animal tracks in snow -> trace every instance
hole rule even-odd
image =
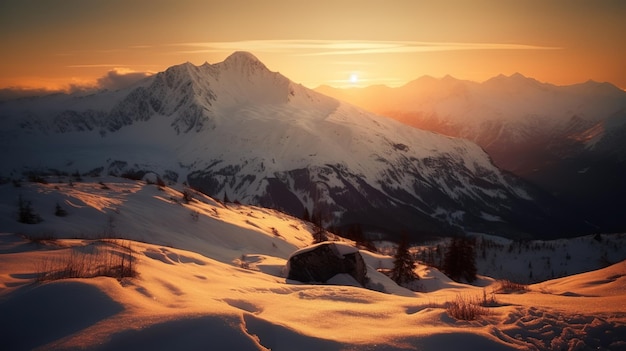
[[[533,350],[562,350],[585,349],[611,349],[624,341],[620,339],[626,334],[626,326],[617,324],[599,317],[584,315],[563,315],[557,312],[548,312],[534,307],[526,308],[520,307],[508,315],[503,324],[499,328],[502,334],[496,336],[507,339],[512,338],[524,342]]]

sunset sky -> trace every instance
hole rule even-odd
[[[626,89],[626,0],[583,0],[479,0],[433,1],[403,0],[389,1],[351,0],[317,1],[285,0],[174,1],[156,0],[58,0],[3,0],[0,4],[0,88],[65,89],[80,87],[98,87],[115,88],[133,79],[188,61],[195,64],[220,62],[235,50],[251,51],[273,71],[278,71],[295,81],[309,87],[325,84],[339,87],[378,84],[397,86],[424,75],[439,77],[449,74],[457,78],[482,81],[502,73],[506,75],[518,72],[541,81],[562,85],[592,80],[609,82]]]

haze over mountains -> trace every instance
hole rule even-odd
[[[626,223],[623,219],[623,210],[626,206],[626,188],[623,180],[626,176],[626,92],[609,83],[588,82],[569,86],[558,86],[539,82],[518,73],[507,77],[500,75],[482,83],[460,80],[447,76],[441,79],[422,77],[398,88],[375,86],[365,88],[337,89],[324,86],[316,90],[419,128],[474,141],[486,151],[497,166],[513,173],[549,192],[572,206],[600,231],[622,231],[626,229]]]
[[[325,225],[345,226],[358,223],[371,231],[396,234],[404,230],[416,236],[439,235],[465,231],[479,231],[515,237],[572,234],[581,226],[547,196],[495,167],[486,153],[474,143],[411,128],[307,89],[268,69],[250,53],[236,52],[221,63],[197,66],[187,63],[176,66],[123,90],[102,92],[86,96],[58,95],[9,101],[0,106],[3,148],[13,152],[2,154],[4,180],[19,177],[25,173],[73,173],[140,177],[151,172],[170,182],[183,182],[212,196],[275,208],[300,216],[305,210],[322,216]]]

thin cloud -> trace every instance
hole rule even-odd
[[[414,43],[409,44],[402,44],[394,46],[367,48],[354,48],[343,50],[336,50],[301,54],[301,56],[318,56],[341,55],[374,54],[409,53],[443,52],[448,51],[483,50],[550,50],[561,49],[554,47],[544,47],[520,44],[479,43]]]
[[[124,66],[120,64],[79,64],[77,65],[69,65],[65,67],[72,68],[114,68]]]
[[[152,75],[154,73],[148,72],[137,72],[122,68],[115,68],[96,81],[97,87],[104,89],[115,90],[127,87],[137,82],[142,79]]]
[[[235,50],[246,50],[259,52],[282,53],[289,53],[299,56],[319,56],[342,55],[372,54],[409,53],[470,50],[557,50],[563,48],[557,47],[542,46],[523,44],[499,43],[475,43],[441,42],[401,41],[361,41],[339,40],[251,40],[249,41],[217,42],[192,42],[176,44],[175,45],[201,49],[194,49],[178,52],[191,53],[220,52],[229,52]]]
[[[329,63],[331,64],[338,65],[353,66],[351,67],[358,66],[370,66],[375,65],[375,62],[361,61],[345,61],[341,60],[343,61],[335,61]]]
[[[117,90],[127,87],[145,78],[154,74],[153,72],[144,72],[134,71],[127,68],[122,68],[116,67],[105,74],[94,81],[79,81],[58,85],[48,88],[43,88],[23,86],[13,86],[0,89],[0,101],[4,101],[26,97],[41,96],[58,93],[72,94],[91,93],[100,89]],[[107,64],[100,64],[98,65],[76,65],[76,67],[111,67]]]

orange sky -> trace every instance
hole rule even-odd
[[[626,1],[610,0],[488,0],[425,1],[413,0],[335,0],[331,1],[271,0],[231,0],[227,1],[157,0],[3,0],[0,4],[0,87],[53,88],[69,88],[73,86],[115,87],[128,79],[187,61],[197,64],[220,62],[234,50],[251,51],[273,71],[279,71],[291,79],[310,87],[326,84],[340,86],[380,84],[400,85],[423,75],[439,77],[449,74],[457,78],[481,81],[502,73],[507,75],[518,72],[545,82],[571,84],[589,80],[608,81],[626,89]],[[356,82],[349,81],[352,74],[359,78]]]

